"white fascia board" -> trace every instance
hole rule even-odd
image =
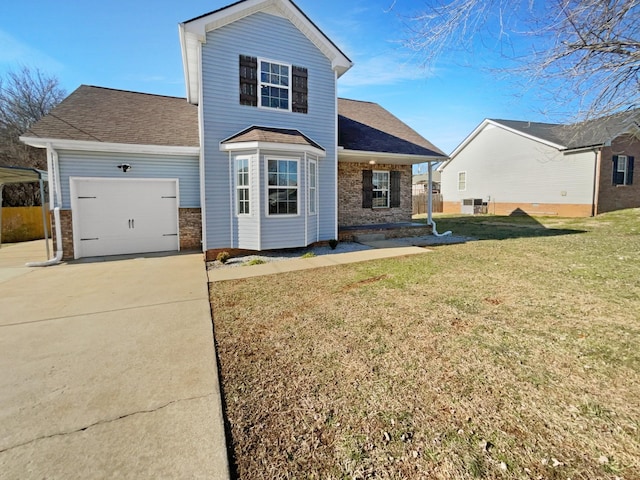
[[[497,127],[515,134],[560,150],[564,149],[565,147],[531,135],[527,134],[515,129],[506,126],[498,122],[488,119],[486,119],[468,135],[454,150],[449,157],[449,159],[436,169],[441,172],[446,168],[463,149],[489,125]]]
[[[380,161],[380,163],[386,163],[399,165],[441,162],[447,157],[436,156],[414,155],[365,151],[349,150],[342,148],[338,151],[339,161],[355,163],[366,163],[370,160]]]
[[[211,14],[182,24],[187,44],[191,38],[205,44],[207,33],[234,22],[240,19],[261,11],[266,11],[271,14],[276,13],[287,19],[301,31],[332,63],[332,68],[341,76],[352,67],[353,63],[340,50],[317,26],[310,21],[302,11],[289,0],[244,0]],[[187,48],[187,56],[197,53],[191,48]],[[193,79],[193,72],[189,72],[189,77]]]
[[[326,157],[326,151],[308,145],[294,144],[289,144],[269,142],[251,141],[253,142],[239,142],[220,144],[220,151],[226,151],[263,150],[270,150],[281,151],[291,153],[307,153],[316,155],[319,157]]]
[[[162,154],[182,156],[198,156],[200,151],[200,147],[171,146],[128,144],[100,142],[71,140],[51,139],[24,136],[19,139],[27,145],[39,148],[47,148],[48,146],[56,150],[69,150],[119,153],[132,153],[162,155]]]

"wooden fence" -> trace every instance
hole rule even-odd
[[[425,192],[423,193],[413,194],[412,199],[412,215],[421,214],[427,214],[427,193]],[[432,213],[439,213],[443,212],[443,199],[442,194],[434,193],[432,196]]]
[[[44,239],[44,233],[42,215],[42,209],[39,205],[32,207],[3,207],[1,223],[2,225],[1,239],[2,243],[11,243],[41,239]],[[49,209],[47,208],[47,215],[48,231],[51,232]]]

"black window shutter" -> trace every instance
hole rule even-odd
[[[628,185],[632,185],[633,183],[634,158],[633,156],[628,156],[627,159],[627,180],[626,184]]]
[[[401,177],[401,171],[390,171],[390,207],[395,208],[400,207],[401,195],[400,197]]]
[[[373,172],[370,170],[362,170],[362,208],[372,208],[373,186],[372,180],[373,176]]]
[[[239,81],[240,83],[240,105],[257,106],[258,101],[257,83],[257,58],[255,57],[240,55],[239,63],[240,69]]]
[[[298,113],[308,113],[308,72],[306,68],[296,66],[292,66],[292,111]]]
[[[612,168],[613,172],[612,177],[612,184],[617,186],[620,182],[619,183],[618,165],[618,157],[619,156],[615,155],[612,158]]]

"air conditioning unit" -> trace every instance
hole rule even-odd
[[[482,214],[486,214],[488,211],[488,204],[481,199],[472,199],[463,199],[461,206],[461,213],[471,215]]]

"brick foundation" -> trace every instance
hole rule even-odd
[[[372,165],[360,163],[339,162],[338,167],[338,226],[411,222],[412,214],[412,165],[398,165],[382,164]],[[362,207],[362,170],[385,170],[390,171],[395,170],[401,172],[401,187],[400,191],[401,201],[399,208],[387,208],[375,209]]]
[[[535,216],[589,217],[592,210],[591,204],[548,204],[542,203],[538,204],[528,203],[499,203],[489,202],[488,207],[488,214],[503,215],[507,216],[513,214],[516,210],[521,214],[525,214]],[[447,202],[445,201],[443,205],[443,213],[450,214],[461,214],[461,202]]]
[[[401,226],[396,227],[392,226],[378,227],[371,225],[371,228],[361,229],[352,229],[344,228],[339,231],[339,241],[348,242],[355,241],[355,237],[359,235],[376,234],[383,234],[387,240],[388,239],[412,237],[430,235],[433,233],[431,226],[426,225],[405,227]]]

